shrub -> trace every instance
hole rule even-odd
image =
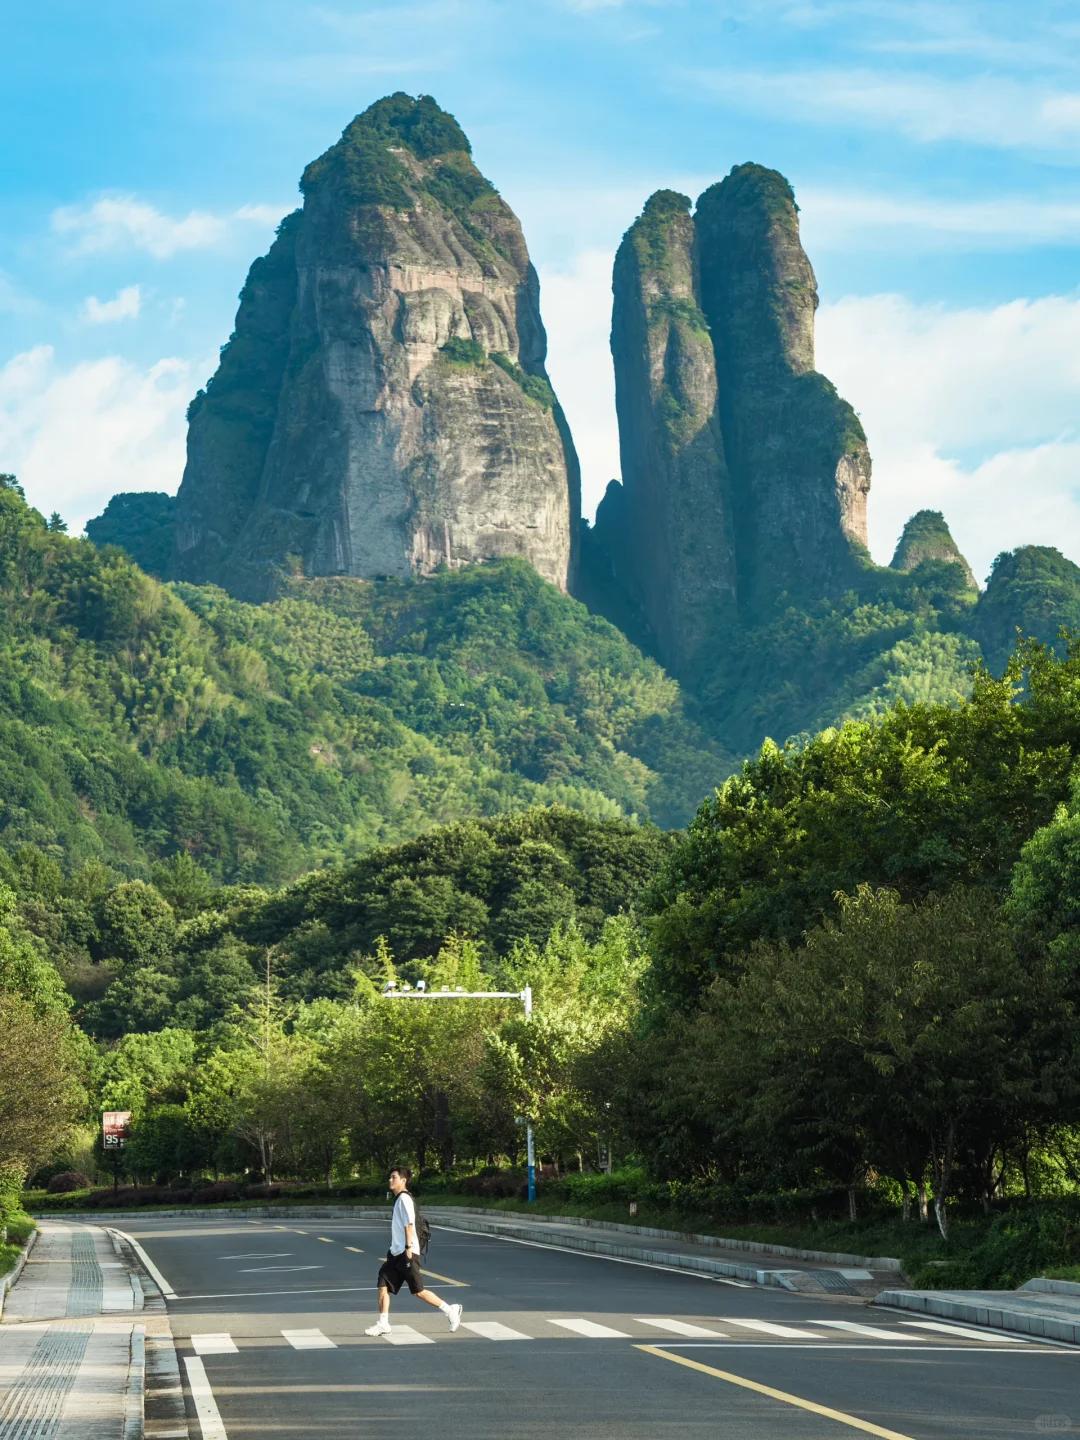
[[[193,1204],[209,1204],[240,1200],[242,1196],[241,1188],[238,1183],[230,1181],[218,1181],[194,1191],[192,1198]]]
[[[245,1186],[243,1192],[243,1198],[251,1200],[266,1200],[279,1198],[282,1187],[271,1184],[259,1183]]]
[[[78,1171],[71,1170],[59,1172],[50,1179],[46,1188],[48,1194],[60,1194],[78,1190],[89,1189],[91,1182],[89,1177]]]
[[[450,363],[467,366],[482,366],[488,361],[487,353],[479,343],[470,339],[453,338],[440,348],[440,354]]]

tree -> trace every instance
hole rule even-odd
[[[86,1096],[83,1086],[86,1052],[66,1015],[58,1007],[42,1008],[20,993],[7,990],[0,992],[0,1210],[14,1180],[19,1182],[59,1149],[84,1111]]]

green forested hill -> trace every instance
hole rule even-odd
[[[0,769],[0,846],[9,851],[27,842],[75,867],[96,859],[123,873],[142,874],[154,860],[184,851],[220,881],[278,882],[320,863],[419,834],[432,825],[556,802],[595,817],[634,816],[669,826],[685,823],[704,794],[731,769],[731,758],[685,716],[678,686],[613,628],[512,560],[414,584],[298,583],[292,594],[264,607],[246,606],[211,588],[165,586],[141,572],[123,552],[67,537],[27,506],[13,478],[0,481]]]

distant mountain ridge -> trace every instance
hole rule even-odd
[[[161,577],[221,585],[239,599],[268,600],[296,593],[337,605],[348,592],[324,584],[369,581],[349,603],[376,614],[394,578],[431,577],[513,555],[608,619],[679,681],[702,744],[729,758],[904,700],[953,700],[968,692],[973,664],[1003,667],[1019,629],[1054,644],[1061,625],[1080,617],[1078,569],[1054,551],[1033,547],[1000,559],[982,595],[941,514],[922,510],[908,522],[890,567],[875,565],[865,545],[872,458],[857,412],[813,366],[817,280],[801,243],[795,192],[780,173],[743,163],[698,199],[658,190],[626,233],[615,261],[611,329],[623,478],[610,484],[593,526],[582,524],[574,443],[547,378],[538,286],[518,220],[474,164],[462,128],[430,98],[397,94],[371,105],[303,175],[304,208],[285,218],[269,254],[253,263],[220,368],[191,406],[187,466],[178,497],[119,495],[86,532],[99,544],[115,543]],[[523,636],[544,652],[548,636]],[[457,664],[452,648],[437,663]]]

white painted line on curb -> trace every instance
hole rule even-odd
[[[432,1228],[475,1238],[492,1240],[569,1254],[579,1258],[587,1258],[657,1270],[669,1275],[684,1275],[688,1277],[729,1285],[739,1288],[756,1288],[753,1283],[702,1271],[692,1270],[619,1256],[579,1250],[575,1248],[488,1232],[465,1230],[443,1224],[432,1224]]]
[[[141,1244],[126,1232],[117,1229],[114,1232],[131,1245],[151,1277],[166,1299],[175,1298],[175,1291],[149,1256]]]
[[[227,1433],[216,1404],[202,1361],[196,1357],[185,1357],[184,1361],[187,1371],[188,1383],[198,1419],[203,1440],[228,1440]]]
[[[630,1338],[626,1333],[605,1325],[582,1318],[571,1318],[567,1319],[551,1319],[550,1323],[588,1338]]]

